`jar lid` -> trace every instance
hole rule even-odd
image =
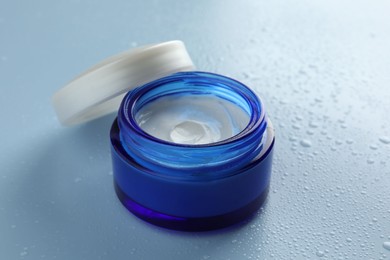
[[[58,118],[62,125],[68,126],[83,123],[110,113],[117,110],[125,94],[131,90],[146,83],[171,74],[181,71],[189,71],[194,70],[194,65],[182,41],[170,41],[157,44],[147,45],[130,50],[111,57],[97,64],[77,77],[53,95],[52,99],[52,103]]]

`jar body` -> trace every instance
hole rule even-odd
[[[181,73],[139,88],[138,91],[144,89],[138,97],[131,99],[131,94],[123,102],[117,119],[113,124],[111,131],[111,143],[115,189],[119,198],[124,206],[137,216],[151,223],[172,229],[197,231],[215,229],[231,225],[244,219],[257,210],[263,203],[268,193],[272,164],[272,154],[274,142],[274,132],[259,102],[245,86],[233,80],[219,75],[204,73]],[[226,140],[220,142],[202,145],[180,145],[155,139],[137,128],[137,124],[129,127],[126,121],[136,116],[137,104],[145,94],[170,84],[179,82],[192,76],[192,81],[184,86],[169,88],[168,92],[192,89],[192,93],[199,94],[203,88],[197,88],[199,83],[212,77],[213,81],[210,87],[228,85],[217,92],[239,105],[241,100],[232,97],[237,90],[248,105],[247,109],[251,114],[251,119],[247,128],[240,133]],[[230,153],[231,158],[221,160],[220,162],[213,159],[207,165],[201,159],[198,163],[199,155],[215,154],[217,150]],[[155,150],[174,152],[178,150],[178,160],[170,160],[170,156],[165,157],[163,153],[157,153],[158,160],[150,159],[149,154],[156,156]],[[184,162],[179,157],[182,150],[187,151]],[[140,143],[147,146],[133,148]],[[138,154],[141,149],[143,154]],[[236,84],[240,85],[235,89]]]

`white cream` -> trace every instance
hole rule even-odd
[[[249,122],[249,116],[242,108],[235,104],[224,99],[209,95],[190,95],[174,96],[165,96],[155,100],[142,107],[137,113],[135,118],[139,126],[147,133],[157,138],[167,141],[182,144],[203,144],[212,143],[227,139],[239,133],[246,127]]]

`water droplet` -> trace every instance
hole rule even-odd
[[[75,178],[74,181],[76,183],[78,183],[83,179],[79,177]]]
[[[309,130],[308,130],[305,132],[309,135],[313,135],[315,133],[313,131]]]
[[[22,251],[21,253],[20,251],[20,256],[23,257],[27,255],[28,254],[27,251]]]
[[[368,164],[373,164],[375,162],[374,159],[370,158],[368,158],[367,161]]]
[[[306,139],[304,139],[300,141],[300,145],[304,147],[311,147],[312,145],[311,141]]]
[[[390,251],[390,241],[387,241],[383,243],[383,248],[385,248],[385,249]]]
[[[318,250],[316,254],[318,257],[323,257],[325,255],[324,251]]]
[[[252,78],[251,74],[247,73],[248,72],[243,72],[243,76],[245,79],[249,79]]]
[[[378,148],[378,146],[373,144],[368,147],[373,150],[377,150]]]
[[[352,242],[352,239],[351,238],[347,238],[346,241],[348,242]]]
[[[292,128],[297,130],[301,129],[301,126],[297,124],[293,124],[295,125],[292,125]]]
[[[387,136],[383,136],[379,138],[379,141],[385,144],[390,144],[390,137]]]
[[[320,125],[316,122],[310,122],[309,125],[309,127],[314,128],[316,128]]]

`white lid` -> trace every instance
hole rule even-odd
[[[80,75],[64,87],[55,93],[52,98],[52,103],[61,124],[69,126],[85,122],[102,116],[117,110],[124,96],[128,91],[146,83],[177,72],[194,70],[194,66],[190,57],[186,50],[184,43],[180,41],[170,41],[161,43],[139,47],[119,54],[111,57],[101,62]]]

